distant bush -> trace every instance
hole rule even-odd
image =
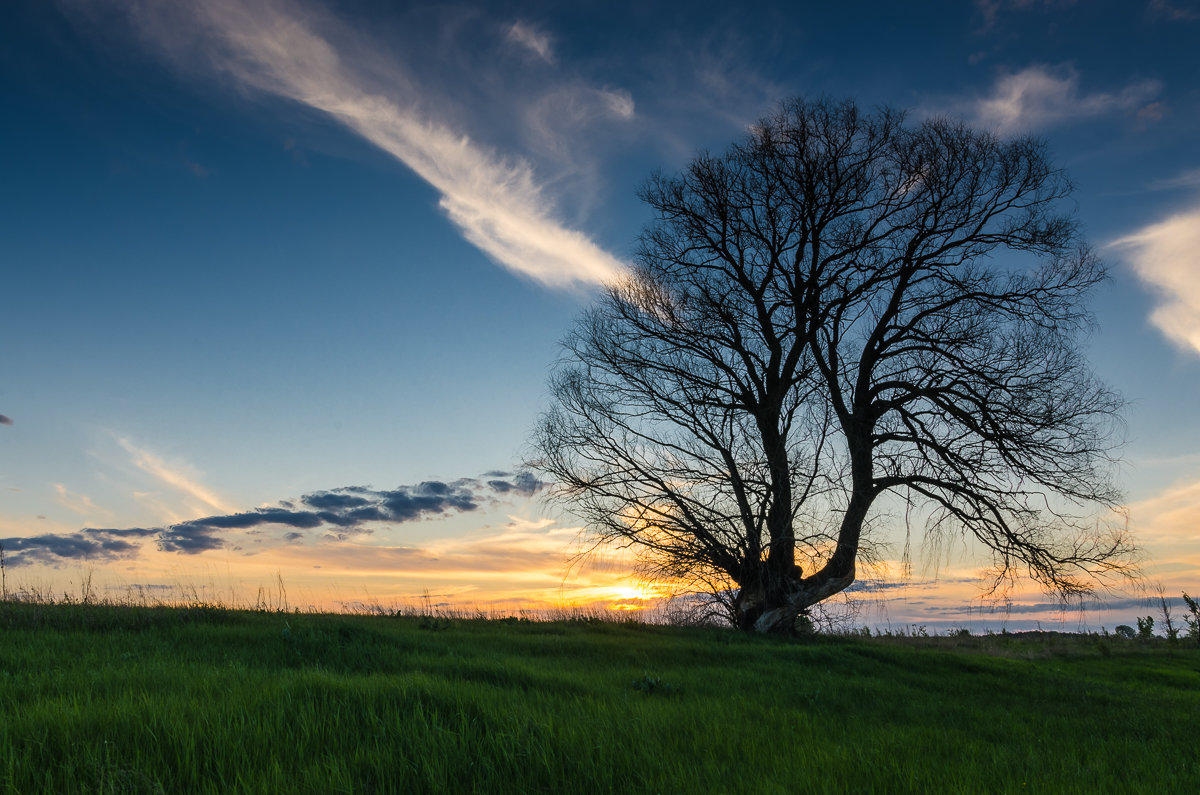
[[[815,634],[817,630],[815,623],[809,615],[802,613],[796,616],[794,624],[794,630],[797,635],[802,636],[809,636]]]
[[[532,619],[524,616],[513,616],[509,615],[496,620],[501,624],[508,625],[526,625],[534,623]]]
[[[1137,633],[1138,640],[1148,640],[1153,637],[1154,623],[1154,618],[1150,616],[1136,618],[1138,628]]]
[[[1187,628],[1187,637],[1200,645],[1200,604],[1185,592],[1182,595],[1191,616],[1185,616],[1184,620]]]
[[[454,621],[448,617],[435,615],[426,615],[421,617],[419,624],[420,629],[432,631],[442,631],[450,629],[454,626]]]
[[[1118,637],[1129,640],[1133,640],[1136,636],[1135,630],[1131,627],[1127,625],[1119,625],[1114,629],[1114,634]]]

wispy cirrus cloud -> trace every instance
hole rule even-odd
[[[127,438],[113,435],[117,444],[131,456],[132,463],[140,470],[162,483],[191,498],[208,509],[228,513],[234,511],[233,507],[217,495],[214,491],[200,483],[197,476],[184,465],[170,463],[154,453],[136,444]]]
[[[960,109],[976,124],[993,130],[1000,135],[1023,133],[1119,112],[1132,113],[1143,107],[1161,91],[1162,85],[1155,80],[1135,81],[1114,92],[1084,92],[1080,86],[1080,75],[1072,65],[1066,64],[1058,66],[1032,65],[1018,72],[1000,74],[989,95],[976,99]]]
[[[1112,242],[1108,245],[1125,253],[1138,277],[1159,296],[1159,303],[1150,315],[1151,322],[1173,342],[1188,351],[1200,355],[1200,206],[1171,216]]]
[[[1152,495],[1129,506],[1130,514],[1141,530],[1149,534],[1158,542],[1174,542],[1185,540],[1200,545],[1200,534],[1197,530],[1196,519],[1200,514],[1200,479],[1186,479],[1171,485]]]
[[[54,487],[57,499],[60,505],[75,513],[85,516],[93,516],[98,515],[111,516],[111,512],[98,507],[88,495],[73,492],[61,483],[54,483]]]
[[[989,29],[994,26],[1000,14],[1005,12],[1026,11],[1036,9],[1050,9],[1074,5],[1077,0],[974,0],[974,4],[983,18],[985,30]]]
[[[440,100],[422,95],[407,68],[372,48],[367,41],[315,7],[287,0],[208,0],[202,3],[114,3],[115,9],[131,21],[147,43],[164,58],[190,70],[209,70],[228,76],[242,87],[291,100],[326,114],[407,166],[440,193],[439,205],[467,240],[507,269],[554,288],[608,281],[623,272],[625,265],[580,231],[566,227],[556,216],[554,199],[546,193],[528,159],[499,154],[436,118],[428,109]],[[547,37],[526,24],[510,27],[508,36],[545,59],[554,57]]]
[[[549,36],[532,24],[521,21],[516,21],[506,28],[506,39],[550,65],[555,64],[555,57],[552,44]]]
[[[1184,171],[1174,177],[1156,180],[1150,184],[1149,188],[1154,191],[1187,189],[1200,187],[1200,168],[1196,168]]]
[[[635,115],[635,103],[628,91],[612,88],[600,88],[575,83],[550,87],[526,106],[522,117],[524,137],[530,149],[538,152],[543,161],[552,164],[557,186],[572,191],[579,211],[588,211],[600,197],[591,187],[603,183],[601,158],[579,155],[580,142],[587,140],[589,131],[614,123],[619,125],[631,121]]]
[[[1148,10],[1152,16],[1174,22],[1189,21],[1195,21],[1200,20],[1200,9],[1194,3],[1188,6],[1188,0],[1181,2],[1176,2],[1172,0],[1150,0]]]
[[[1132,503],[1128,507],[1130,521],[1147,553],[1147,572],[1183,584],[1192,583],[1187,590],[1191,591],[1200,576],[1200,531],[1197,526],[1197,518],[1200,514],[1200,479],[1193,470],[1192,474],[1181,478],[1145,498]]]

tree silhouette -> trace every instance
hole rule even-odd
[[[945,119],[909,125],[896,110],[860,111],[854,103],[794,99],[721,155],[701,154],[677,176],[653,175],[640,194],[656,216],[642,234],[633,272],[607,288],[565,341],[565,355],[551,378],[552,404],[533,432],[531,464],[557,481],[556,495],[581,516],[599,540],[636,547],[653,574],[682,578],[722,598],[736,626],[766,632],[791,631],[799,615],[854,583],[858,561],[873,551],[870,529],[887,504],[919,518],[927,534],[962,533],[990,550],[997,587],[1025,574],[1060,595],[1081,595],[1105,577],[1130,571],[1132,546],[1123,532],[1096,518],[1121,499],[1110,478],[1122,399],[1093,376],[1077,344],[1091,320],[1082,301],[1105,274],[1062,206],[1072,187],[1036,139],[1005,140]]]

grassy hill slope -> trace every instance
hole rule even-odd
[[[1200,650],[1111,639],[1006,636],[920,639],[817,638],[801,642],[742,637],[732,632],[591,621],[555,622],[241,612],[221,609],[18,604],[0,603],[0,787],[4,792],[543,792],[760,793],[829,792],[1193,792],[1200,777]]]

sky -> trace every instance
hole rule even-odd
[[[1087,343],[1094,369],[1130,401],[1120,477],[1150,592],[1200,592],[1200,36],[1198,1],[1074,2],[1067,0],[737,4],[317,2],[313,0],[11,0],[0,6],[0,530],[8,592],[214,600],[352,609],[427,604],[488,611],[652,606],[670,585],[635,581],[623,552],[590,549],[576,519],[545,499],[545,485],[518,467],[536,414],[547,406],[546,380],[574,318],[628,261],[649,214],[635,193],[651,173],[679,171],[698,151],[720,151],[788,96],[826,96],[905,109],[912,120],[949,115],[1002,136],[1039,135],[1075,182],[1075,212],[1112,276],[1091,302],[1098,322]],[[864,623],[905,626],[1110,627],[1146,613],[1145,593],[1127,589],[1085,610],[1065,609],[1034,589],[1018,588],[1002,604],[981,599],[981,557],[967,545],[919,552],[903,577],[898,542],[889,562],[855,597]]]

